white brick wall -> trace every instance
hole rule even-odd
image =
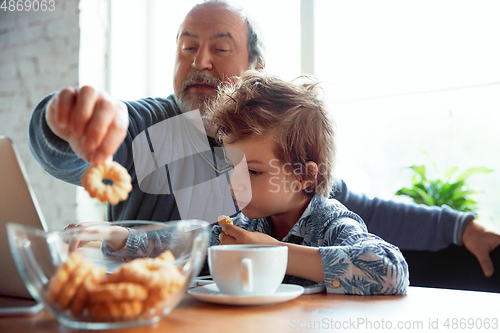
[[[28,124],[32,110],[39,100],[48,94],[59,90],[65,86],[78,86],[78,72],[80,33],[78,0],[56,0],[55,11],[12,12],[0,10],[0,135],[7,135],[15,141],[46,220],[50,228],[59,228],[76,220],[76,187],[63,183],[47,174],[32,157],[27,144]]]

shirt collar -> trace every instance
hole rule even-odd
[[[309,217],[313,212],[317,206],[322,204],[327,198],[319,195],[315,195],[311,200],[302,215],[289,232],[283,239],[283,241],[287,241],[289,239],[293,236],[304,237],[307,228],[307,224]],[[271,222],[267,218],[259,219],[259,224],[264,224],[270,229]]]

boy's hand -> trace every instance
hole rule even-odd
[[[113,251],[117,251],[125,246],[129,233],[128,229],[118,226],[105,226],[105,240],[107,244],[109,244]],[[90,230],[84,230],[72,235],[71,239],[68,239],[69,247],[69,252],[72,252],[88,243],[92,241],[103,241],[103,235],[98,228]],[[75,224],[73,223],[68,225],[63,229],[66,230],[78,227],[86,227],[96,225],[109,225],[109,222],[86,222]]]
[[[274,245],[280,245],[280,242],[276,239],[266,234],[258,232],[250,232],[243,229],[234,225],[227,224],[221,227],[224,233],[220,233],[219,238],[222,245],[233,244],[251,244]]]
[[[325,278],[322,260],[319,248],[305,246],[287,243],[283,243],[272,237],[266,234],[258,232],[250,232],[234,225],[227,224],[221,227],[224,232],[218,235],[222,245],[233,244],[249,244],[272,245],[284,245],[288,247],[288,261],[286,274],[304,278],[321,283]]]
[[[52,132],[68,143],[77,155],[89,162],[101,163],[114,154],[126,136],[129,123],[127,106],[122,102],[113,99],[106,93],[85,85],[81,89],[67,88],[60,91],[49,103],[45,117],[48,125]]]

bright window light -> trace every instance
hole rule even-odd
[[[315,0],[315,74],[328,83],[325,87],[337,121],[340,157],[337,175],[344,179],[352,190],[393,200],[395,191],[405,185],[410,186],[411,173],[406,167],[415,164],[429,164],[429,159],[419,151],[426,151],[442,171],[452,166],[458,166],[463,170],[468,167],[483,166],[496,170],[500,170],[500,136],[496,125],[500,120],[500,24],[500,2],[495,0],[483,1],[425,0],[414,1],[386,0]],[[470,180],[470,185],[480,192],[478,197],[483,219],[500,218],[499,199],[500,175],[498,171],[487,175],[475,175]]]

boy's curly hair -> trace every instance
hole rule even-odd
[[[305,195],[312,197],[317,194],[327,197],[334,181],[332,173],[335,163],[336,150],[334,136],[334,124],[319,95],[321,90],[316,79],[309,76],[302,76],[291,82],[285,81],[275,76],[256,71],[248,70],[236,82],[226,84],[219,89],[218,96],[207,109],[204,116],[217,135],[218,141],[222,143],[231,143],[250,138],[254,136],[271,135],[277,143],[275,155],[288,168],[287,172],[292,172],[298,177],[307,180],[307,173],[306,162],[313,161],[318,165],[318,174],[316,180],[311,186],[304,190]],[[300,79],[301,83],[293,83]]]

